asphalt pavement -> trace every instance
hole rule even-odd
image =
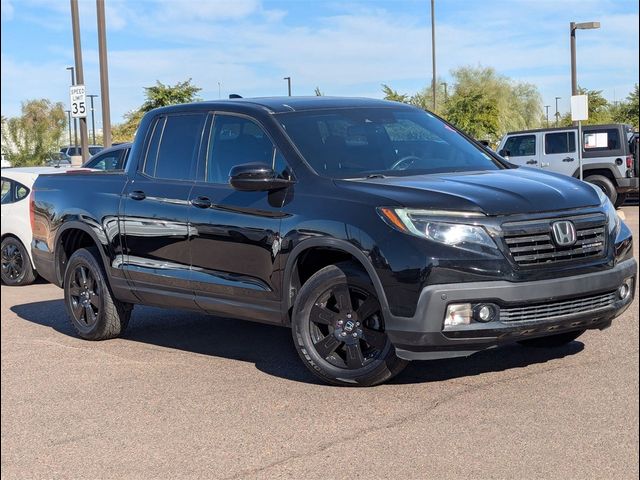
[[[347,478],[440,479],[638,479],[638,371],[638,301],[606,331],[590,331],[566,347],[544,350],[512,346],[481,353],[469,358],[413,363],[391,383],[368,389],[328,387],[317,382],[298,360],[288,329],[171,310],[136,307],[125,338],[95,343],[76,339],[65,315],[61,289],[42,282],[26,287],[1,287],[1,478],[176,479],[272,479],[276,478],[319,479]],[[638,240],[638,206],[624,207],[627,221]]]

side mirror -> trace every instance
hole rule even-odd
[[[230,183],[235,190],[244,191],[269,191],[285,188],[295,183],[290,179],[278,178],[275,172],[269,165],[260,163],[252,163],[234,166],[230,172]]]
[[[508,158],[511,154],[509,150],[505,149],[502,149],[497,153],[501,156],[505,158]]]

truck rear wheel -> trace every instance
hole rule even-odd
[[[130,304],[123,303],[114,298],[109,288],[107,278],[99,258],[99,254],[96,248],[78,249],[70,258],[65,272],[64,285],[64,291],[65,305],[73,326],[79,336],[84,339],[91,340],[102,340],[118,337],[126,328],[130,318],[132,308]]]
[[[613,183],[607,177],[600,175],[590,175],[583,180],[594,185],[601,189],[614,205],[616,204],[618,195],[615,187]]]
[[[384,321],[376,292],[367,273],[350,261],[334,265],[330,265],[316,272],[303,286],[294,305],[292,320],[292,331],[294,343],[303,362],[317,377],[330,384],[342,386],[373,386],[387,381],[403,370],[408,363],[395,355],[395,349],[384,330]]]

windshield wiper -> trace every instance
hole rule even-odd
[[[364,177],[366,179],[384,178],[388,178],[384,175],[379,173],[373,173],[375,174],[370,174]]]

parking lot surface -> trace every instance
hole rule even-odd
[[[171,310],[136,307],[129,329],[123,339],[94,343],[76,339],[65,315],[61,289],[42,282],[26,287],[2,287],[1,346],[2,478],[265,478],[475,478],[563,478],[638,478],[638,301],[605,332],[590,331],[564,348],[543,350],[512,346],[481,353],[466,359],[413,363],[391,383],[370,389],[328,387],[317,382],[297,358],[288,329]],[[624,207],[627,222],[634,231],[638,258],[638,207]]]

